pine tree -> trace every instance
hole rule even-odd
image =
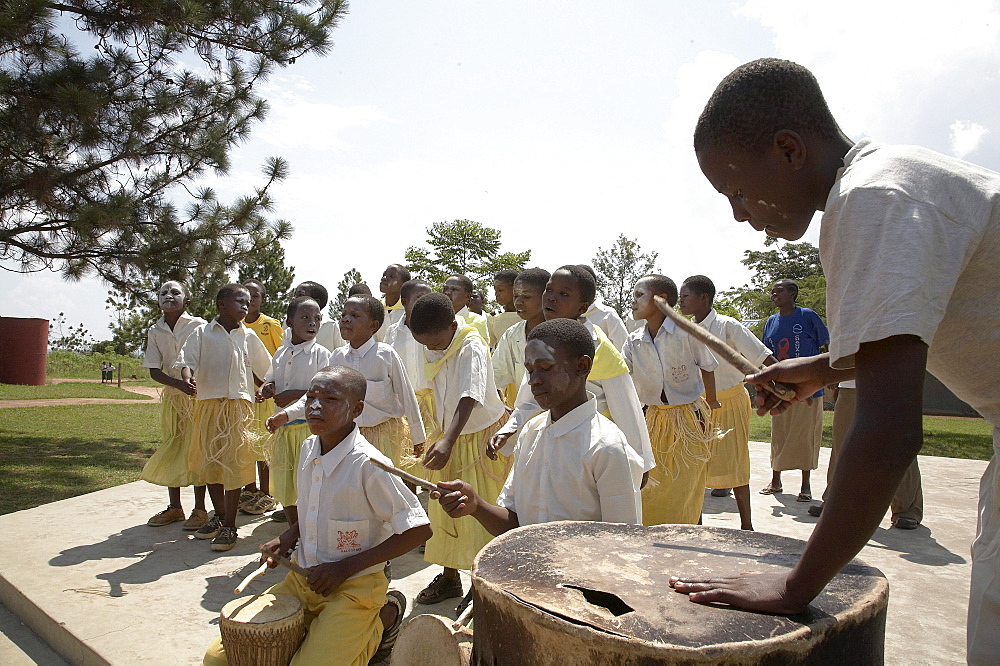
[[[597,275],[598,290],[607,305],[611,306],[624,318],[630,317],[630,306],[633,289],[638,279],[645,275],[658,272],[654,265],[658,256],[657,252],[643,253],[638,242],[621,234],[612,247],[607,250],[599,249],[593,260],[593,267]]]
[[[488,289],[492,284],[493,275],[503,269],[510,268],[520,271],[530,259],[531,251],[527,250],[519,253],[508,252],[500,253],[501,231],[470,220],[455,220],[451,222],[435,222],[427,231],[429,248],[410,246],[405,253],[406,264],[413,277],[423,279],[436,286],[442,284],[449,275],[462,274],[467,276],[481,289]]]

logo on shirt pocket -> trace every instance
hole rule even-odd
[[[356,530],[349,530],[347,531],[337,530],[337,551],[344,553],[361,552],[361,546],[359,542],[359,532]]]
[[[369,547],[368,538],[368,521],[349,521],[331,520],[328,527],[327,538],[327,545],[332,555],[336,554],[347,555],[363,551]]]

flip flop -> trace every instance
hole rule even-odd
[[[759,491],[759,494],[766,495],[770,495],[782,492],[782,487],[774,487],[770,484]]]
[[[805,493],[799,493],[796,499],[797,502],[809,502],[813,500],[811,494]]]

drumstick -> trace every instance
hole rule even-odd
[[[269,559],[307,578],[309,574],[307,570],[297,564],[278,554],[267,550],[261,547],[260,552],[264,554]]]
[[[234,594],[240,594],[253,579],[261,575],[267,570],[268,566],[267,562],[264,562],[255,570],[243,579],[243,581],[234,589]]]
[[[430,490],[438,491],[444,493],[451,492],[447,489],[439,486],[427,480],[420,478],[400,469],[369,457],[368,461],[375,466],[383,470],[415,485]]]
[[[687,333],[707,346],[745,375],[750,375],[758,373],[760,369],[738,352],[709,331],[676,312],[663,297],[655,295],[654,300],[661,311]],[[778,382],[770,382],[762,387],[785,401],[794,401],[796,396],[795,391],[791,388]]]

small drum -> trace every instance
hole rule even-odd
[[[398,636],[392,652],[392,663],[408,666],[469,666],[471,659],[473,632],[464,626],[456,627],[454,621],[435,614],[423,614],[414,617],[403,627]]]
[[[784,664],[815,663],[882,664],[889,583],[878,570],[855,559],[844,568],[802,614],[788,617],[746,612],[722,604],[700,605],[668,586],[669,577],[730,576],[745,572],[787,571],[799,560],[804,541],[756,532],[686,525],[645,526],[586,522],[557,522],[521,527],[496,538],[477,555],[472,572],[475,611],[474,662],[478,664],[588,665],[597,664]]]
[[[305,633],[304,615],[301,604],[295,596],[263,594],[262,595],[241,597],[226,604],[221,611],[220,628],[223,645],[228,663],[234,666],[287,666],[303,641]]]

